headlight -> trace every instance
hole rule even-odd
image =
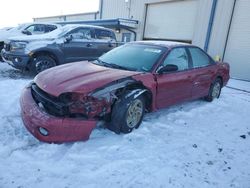
[[[59,96],[60,101],[67,104],[70,114],[82,114],[90,118],[100,116],[106,115],[105,114],[110,112],[110,106],[108,102],[103,98],[97,98],[90,96],[84,96],[83,94],[77,93],[65,93]]]
[[[26,47],[27,43],[28,42],[15,42],[11,43],[11,51],[13,51],[23,49]]]

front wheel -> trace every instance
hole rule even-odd
[[[137,97],[136,94],[129,95],[129,94],[125,95],[120,98],[114,105],[111,116],[111,122],[109,123],[108,128],[118,134],[121,132],[124,133],[130,133],[134,128],[138,128],[140,125],[142,121],[145,111],[145,100],[143,96],[141,95]]]
[[[215,99],[220,97],[221,89],[222,87],[222,83],[221,79],[218,78],[211,84],[208,96],[205,97],[205,100],[209,102],[211,102]]]
[[[43,71],[52,67],[56,66],[56,63],[54,59],[48,56],[42,55],[43,56],[39,56],[34,59],[33,64],[33,68],[36,74],[37,74]]]

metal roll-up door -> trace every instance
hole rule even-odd
[[[146,19],[145,24],[144,39],[163,39],[168,40],[187,41],[191,42],[193,37],[196,16],[197,14],[198,0],[187,0],[183,1],[172,1],[160,3],[150,4],[147,5]]]
[[[250,1],[248,0],[237,0],[236,3],[234,12],[228,40],[225,53],[224,61],[228,62],[230,64],[231,72],[230,71],[231,77],[247,80],[250,80]]]

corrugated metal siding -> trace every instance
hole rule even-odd
[[[128,18],[129,14],[129,10],[127,5],[129,5],[124,1],[126,0],[104,0],[103,2],[103,6],[102,19],[106,19],[121,18]]]
[[[58,17],[60,16],[56,17],[44,18],[34,18],[34,22],[57,22],[64,21],[63,17],[62,16]]]
[[[195,23],[195,27],[194,32],[192,43],[195,45],[200,46],[198,47],[204,48],[206,37],[208,26],[209,19],[210,17],[210,13],[212,5],[212,0],[200,0],[199,2],[197,15]]]
[[[72,15],[66,16],[66,20],[68,21],[79,20],[86,21],[91,20],[95,20],[95,14],[81,14],[83,15],[80,14],[78,15]]]
[[[34,21],[37,22],[50,22],[67,21],[73,21],[80,20],[82,21],[95,20],[95,17],[99,17],[95,15],[98,13],[82,13],[84,14],[80,14],[64,15],[56,16],[40,18],[34,18]]]
[[[174,1],[170,2],[158,3],[148,4],[147,11],[145,30],[144,38],[158,39],[164,39],[188,41],[192,41],[193,37],[195,23],[197,11],[198,0],[191,0],[187,1]]]
[[[232,24],[230,30],[225,56],[225,61],[226,61],[230,64],[231,70],[231,75],[232,77],[241,79],[250,80],[250,21],[249,23],[250,17],[249,11],[250,9],[250,1],[248,0],[237,0],[236,3],[235,10],[233,16]]]
[[[103,0],[103,14],[102,19],[119,18],[129,18],[137,20],[139,20],[139,23],[137,29],[135,30],[137,33],[137,40],[142,40],[143,38],[144,23],[146,14],[146,4],[159,3],[161,3],[169,1],[177,1],[175,0],[131,0],[130,5],[130,13],[129,10],[129,3],[125,3],[125,0]],[[193,39],[193,43],[203,48],[204,46],[205,41],[208,22],[210,14],[210,10],[212,2],[212,0],[199,0],[199,2],[197,16],[195,23],[195,27],[194,31],[195,31]],[[183,1],[187,1],[189,0],[185,0]]]
[[[216,57],[214,56],[219,55],[221,58],[223,55],[223,53],[225,45],[227,33],[228,32],[231,15],[234,2],[234,0],[219,0],[217,5],[216,12],[215,16],[209,45],[208,52],[212,57]]]

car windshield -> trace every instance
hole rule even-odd
[[[120,69],[130,70],[144,72],[150,72],[153,66],[159,59],[166,50],[166,48],[149,45],[139,44],[127,44],[112,50],[100,57],[95,63],[101,64],[102,65]]]

